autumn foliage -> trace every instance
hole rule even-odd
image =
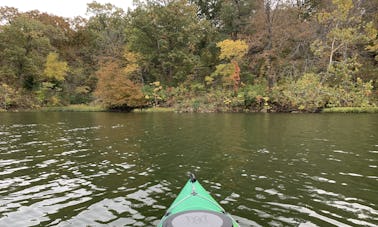
[[[233,89],[235,93],[237,93],[239,89],[241,79],[240,76],[240,70],[239,63],[238,63],[244,56],[247,52],[248,48],[248,46],[246,42],[242,40],[231,40],[227,39],[225,40],[217,43],[217,47],[221,48],[220,49],[220,53],[219,57],[221,60],[225,60],[230,61],[233,66],[233,73],[229,76],[229,80],[231,80],[233,84]]]
[[[209,1],[191,0],[150,0],[146,1],[134,1],[134,9],[126,11],[113,5],[94,2],[88,5],[88,17],[65,18],[36,11],[22,12],[10,7],[0,7],[0,109],[10,109],[100,103],[111,109],[129,109],[142,106],[162,106],[173,107],[180,111],[302,111],[315,112],[329,107],[358,106],[378,106],[378,20],[377,13],[378,1],[336,0],[213,0]]]
[[[67,62],[59,61],[58,57],[60,56],[56,53],[49,53],[46,60],[44,72],[44,76],[49,79],[54,79],[58,81],[62,81],[64,80],[68,70],[68,67]]]
[[[128,77],[128,75],[118,62],[112,61],[103,64],[100,69],[95,73],[98,79],[97,86],[95,93],[96,97],[107,107],[111,109],[126,109],[138,107],[145,105],[145,101],[144,96],[141,90],[141,86],[131,81]]]

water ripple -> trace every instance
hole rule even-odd
[[[329,217],[327,217],[316,212],[308,208],[294,205],[289,204],[277,203],[272,202],[268,202],[268,204],[278,207],[280,207],[289,210],[302,213],[311,216],[309,217],[314,217],[327,223],[337,226],[351,226],[341,221],[338,221]]]

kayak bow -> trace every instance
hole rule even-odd
[[[193,174],[190,174],[190,178],[174,201],[166,212],[157,227],[239,227],[235,220],[228,214],[202,186],[195,178]]]

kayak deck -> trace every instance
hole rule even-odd
[[[186,183],[177,197],[171,205],[157,227],[237,227],[239,226],[233,218],[228,214],[225,211],[207,191],[202,186],[192,175],[191,179]]]

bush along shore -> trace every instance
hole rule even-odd
[[[167,112],[190,113],[238,112],[253,113],[259,112],[268,113],[284,112],[289,113],[378,113],[378,108],[370,98],[372,97],[364,95],[367,91],[350,94],[349,92],[347,97],[342,99],[334,93],[335,97],[330,96],[331,93],[323,91],[313,94],[310,87],[306,87],[296,94],[292,91],[277,89],[269,94],[266,92],[257,92],[265,90],[250,86],[252,87],[241,87],[237,94],[232,90],[217,90],[213,89],[209,91],[203,90],[198,90],[193,91],[188,89],[176,88],[159,89],[159,91],[152,94],[146,93],[144,98],[143,105],[130,107],[131,106],[107,106],[100,104],[81,104],[62,106],[38,107],[26,109],[9,109],[11,110],[0,109],[0,112],[11,111],[77,112],[139,112],[143,113],[150,112]],[[344,100],[336,103],[335,100]]]

